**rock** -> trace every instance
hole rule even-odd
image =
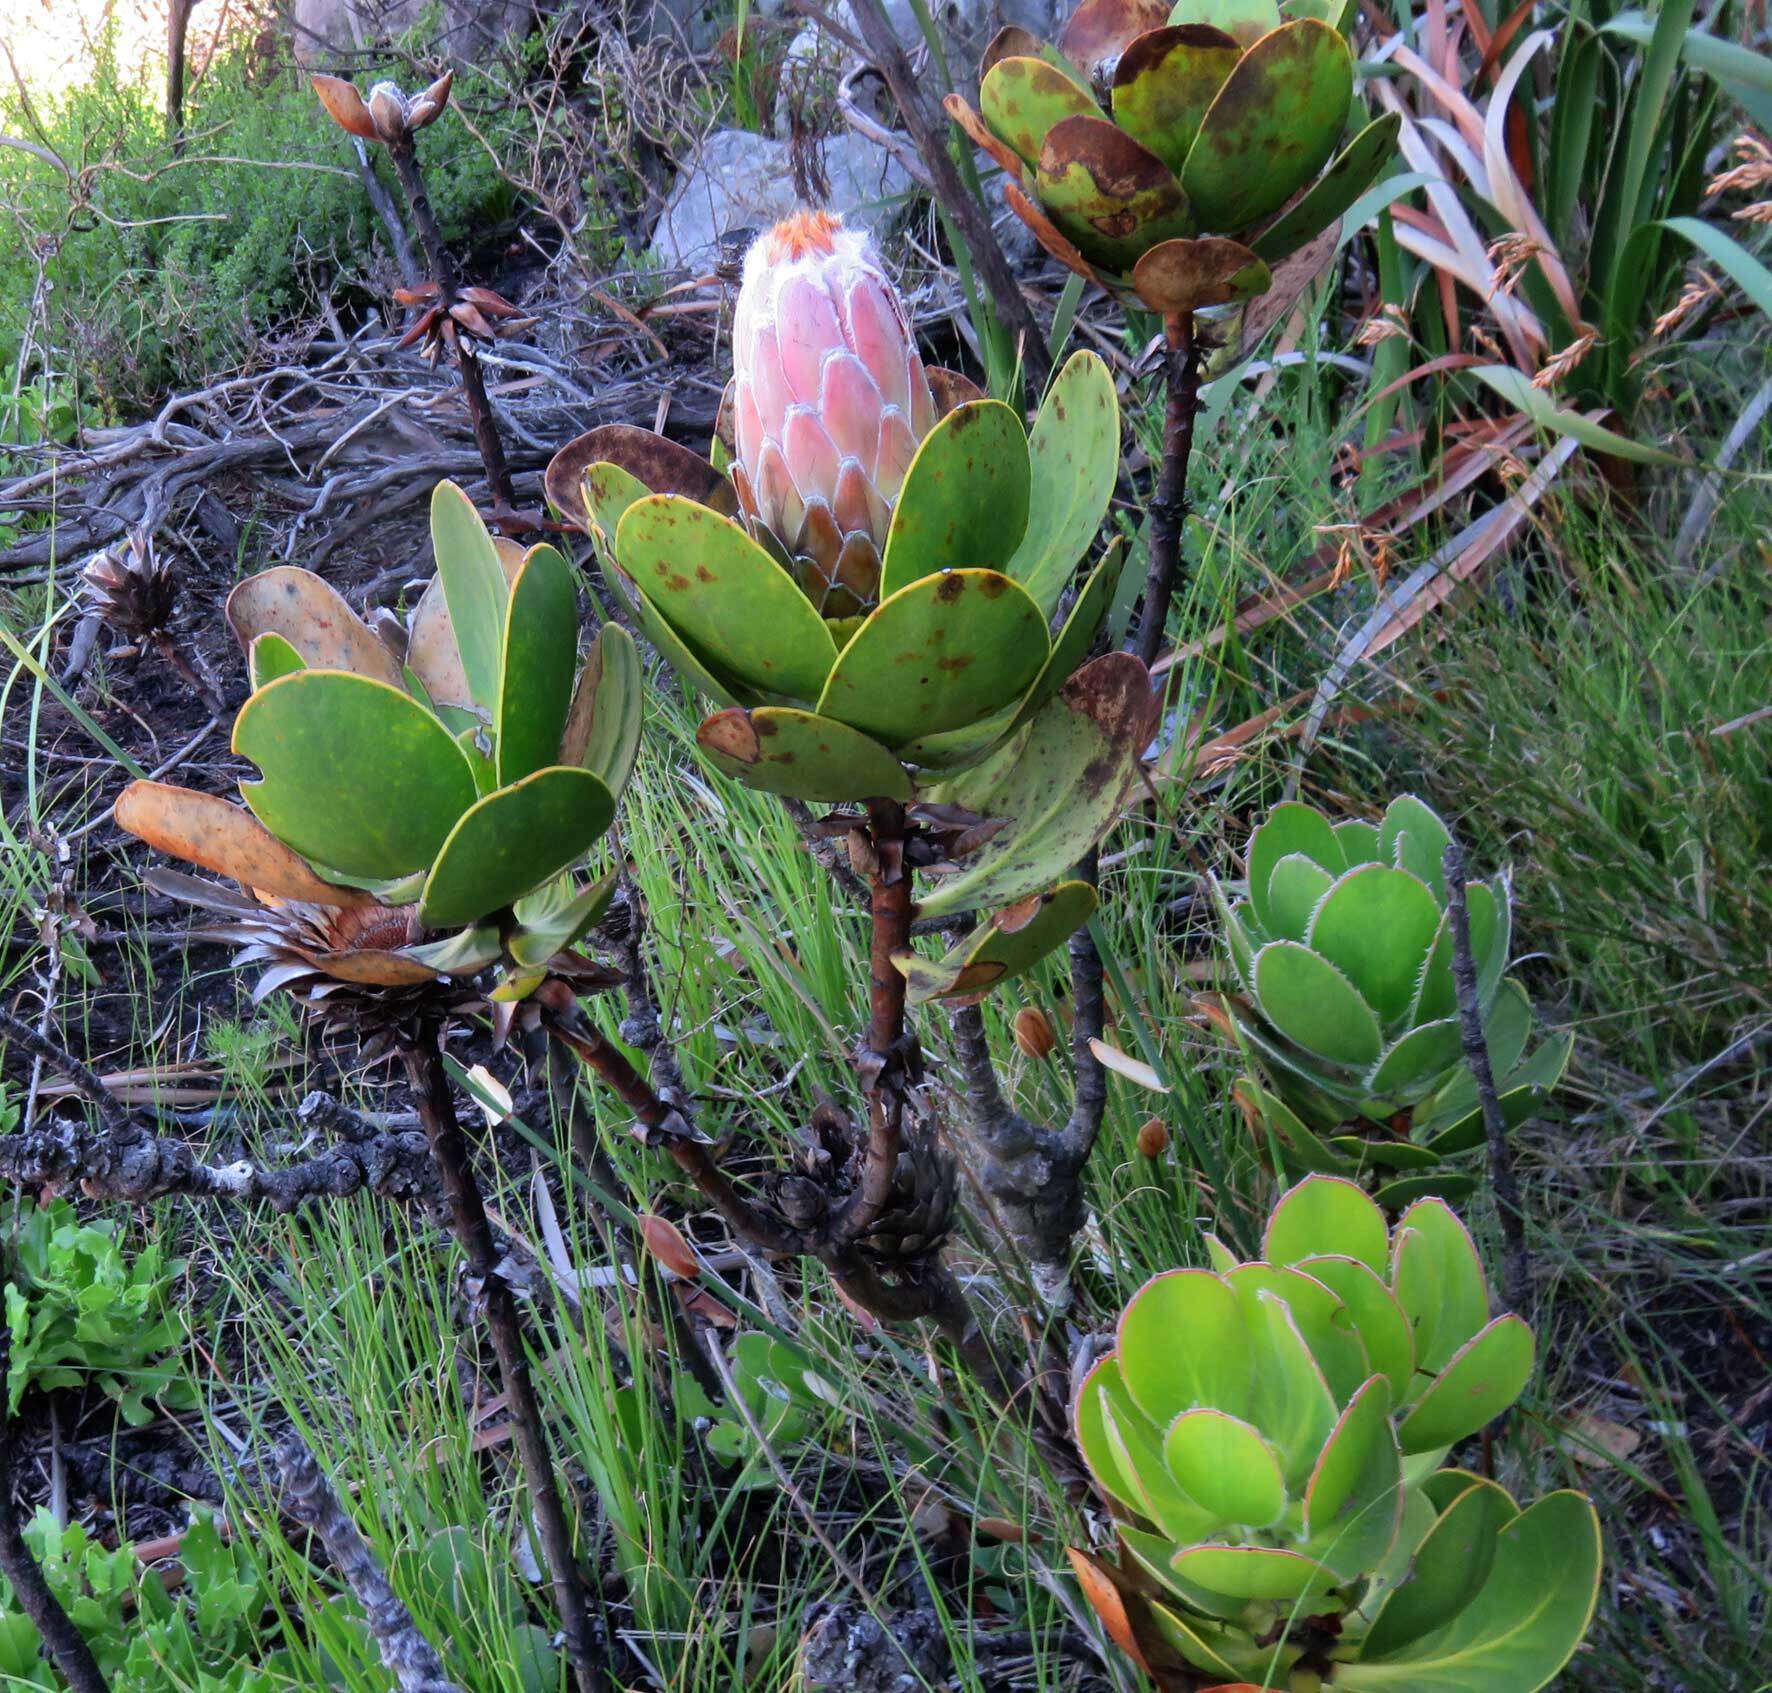
[[[296,58],[303,65],[322,65],[340,53],[388,41],[435,16],[435,46],[458,60],[470,60],[493,44],[526,31],[533,15],[533,0],[440,0],[370,0],[293,0],[288,13]]]
[[[804,1638],[800,1662],[804,1693],[921,1693],[924,1689],[949,1687],[953,1663],[940,1621],[932,1610],[922,1608],[889,1614],[885,1628],[874,1617],[852,1606],[837,1606],[817,1618]]]
[[[677,180],[653,234],[650,256],[661,265],[705,272],[719,262],[721,236],[744,229],[762,229],[806,204],[820,204],[881,236],[899,213],[899,202],[914,186],[904,166],[866,138],[850,131],[806,145],[830,185],[823,199],[804,199],[797,190],[789,142],[736,129],[711,134]]]

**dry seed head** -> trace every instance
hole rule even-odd
[[[1137,1135],[1137,1146],[1141,1155],[1153,1161],[1161,1156],[1169,1144],[1169,1131],[1160,1119],[1151,1116],[1140,1128]]]
[[[1551,389],[1580,364],[1592,349],[1597,339],[1597,331],[1590,326],[1582,326],[1582,333],[1572,342],[1549,359],[1532,378],[1532,387],[1542,390]]]

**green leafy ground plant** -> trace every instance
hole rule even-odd
[[[1379,822],[1330,820],[1300,801],[1276,805],[1250,836],[1245,856],[1247,896],[1235,904],[1215,880],[1210,886],[1236,991],[1202,1000],[1203,1007],[1253,1064],[1238,1085],[1239,1100],[1271,1138],[1278,1161],[1290,1172],[1359,1173],[1380,1181],[1379,1201],[1393,1209],[1426,1191],[1457,1199],[1475,1188],[1474,1177],[1445,1173],[1444,1162],[1482,1145],[1484,1129],[1474,1082],[1462,1058],[1451,924],[1442,861],[1451,833],[1423,801],[1407,794],[1392,801]],[[1504,1116],[1513,1127],[1537,1106],[1563,1075],[1573,1038],[1561,1033],[1527,1053],[1533,1023],[1530,1001],[1518,980],[1506,975],[1513,924],[1510,881],[1504,873],[1466,888],[1478,996]]]
[[[1443,1464],[1450,1450],[1512,1405],[1533,1373],[1533,1334],[1517,1315],[1495,1316],[1474,1242],[1442,1200],[1420,1199],[1390,1228],[1377,1204],[1350,1181],[1314,1174],[1286,1193],[1269,1217],[1260,1260],[1242,1262],[1214,1240],[1211,1270],[1174,1270],[1151,1279],[1122,1312],[1116,1349],[1083,1380],[1073,1409],[1076,1437],[1098,1487],[1126,1514],[1118,1536],[1132,1573],[1115,1575],[1079,1556],[1091,1592],[1107,1581],[1114,1597],[1101,1608],[1146,1663],[1185,1675],[1305,1693],[1324,1685],[1359,1693],[1535,1693],[1563,1667],[1588,1629],[1602,1560],[1598,1521],[1586,1498],[1558,1491],[1523,1510],[1495,1482]]]
[[[168,1260],[158,1241],[126,1253],[115,1221],[81,1222],[69,1202],[60,1199],[47,1206],[21,1205],[12,1237],[12,1271],[3,1291],[11,1345],[7,1392],[9,1410],[16,1414],[25,1393],[32,1387],[48,1390],[96,1385],[115,1402],[126,1423],[138,1426],[153,1421],[157,1404],[186,1410],[196,1402],[192,1385],[180,1370],[176,1353],[185,1331],[169,1303],[169,1294],[186,1267],[182,1260]]]

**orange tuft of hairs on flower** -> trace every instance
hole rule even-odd
[[[827,211],[814,210],[797,212],[777,223],[765,236],[767,258],[771,263],[795,260],[810,254],[831,254],[834,250],[834,235],[843,228],[841,217]]]

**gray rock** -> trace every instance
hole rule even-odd
[[[807,204],[820,204],[881,235],[895,219],[913,185],[903,166],[871,141],[850,131],[808,145],[815,151],[831,190],[822,202],[803,199],[797,191],[788,142],[738,129],[711,134],[676,182],[653,234],[650,256],[660,265],[704,272],[719,262],[721,236],[747,228],[761,229]]]
[[[337,54],[386,42],[412,28],[435,12],[440,13],[435,46],[457,59],[469,60],[495,43],[526,31],[534,11],[532,0],[443,0],[439,7],[434,0],[293,0],[287,12],[296,58],[303,65],[321,65]]]

